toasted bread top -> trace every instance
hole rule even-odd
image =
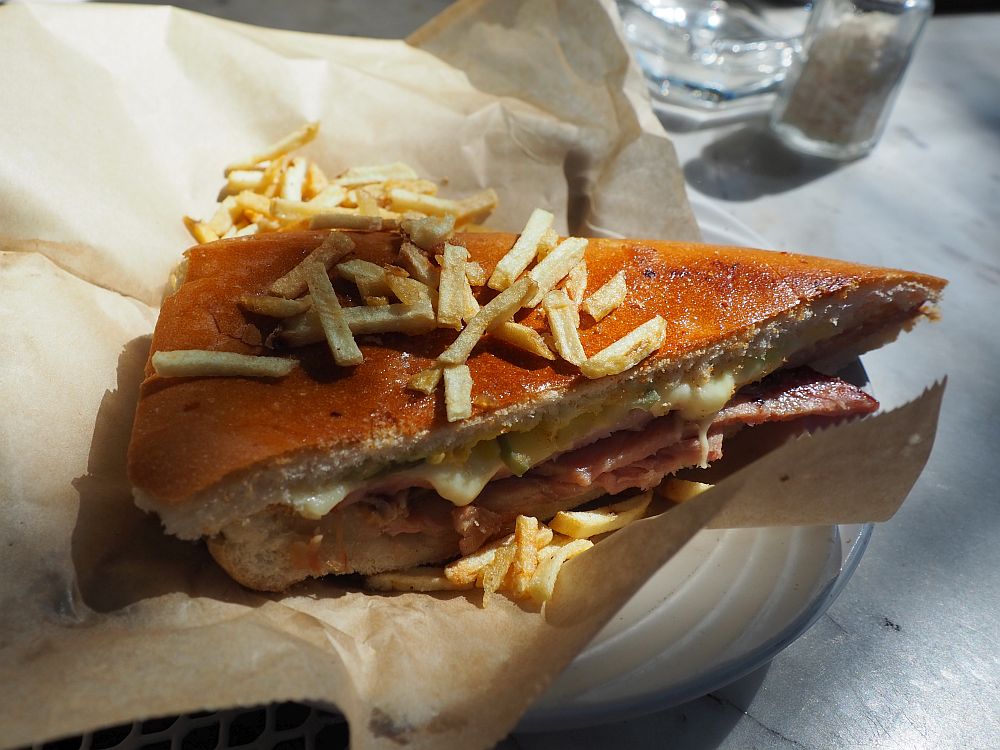
[[[376,438],[412,437],[447,426],[442,392],[427,396],[406,390],[407,380],[432,363],[458,333],[444,328],[419,336],[388,334],[356,336],[365,361],[357,367],[336,367],[325,343],[296,348],[269,350],[263,343],[275,322],[246,312],[238,304],[242,294],[265,294],[270,284],[300,262],[322,239],[325,232],[296,232],[232,239],[191,248],[185,282],[163,304],[150,350],[205,349],[296,358],[301,364],[286,377],[274,380],[237,377],[160,378],[148,362],[129,450],[128,472],[134,486],[165,503],[177,504],[237,471],[259,464],[290,462],[302,451],[364,449]],[[659,313],[667,321],[667,340],[648,362],[670,360],[705,348],[806,302],[872,285],[912,284],[924,288],[931,301],[946,282],[931,276],[786,253],[663,241],[591,239],[586,252],[589,294],[624,268],[629,291],[624,305],[598,323],[581,313],[580,337],[590,356]],[[544,360],[485,335],[467,361],[473,378],[473,419],[534,399],[541,393],[571,389],[585,380],[571,364]],[[488,273],[516,240],[516,234],[472,233],[454,237]],[[401,238],[388,233],[351,233],[357,247],[351,255],[382,264],[395,262]],[[515,319],[538,329],[544,328],[541,309],[521,312]],[[496,293],[481,287],[475,291],[482,303]]]

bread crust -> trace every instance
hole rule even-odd
[[[366,362],[355,368],[336,368],[324,344],[277,352],[300,361],[300,366],[283,379],[211,378],[165,379],[157,376],[148,362],[127,459],[129,478],[140,493],[158,505],[182,508],[223,480],[249,467],[282,467],[309,453],[359,455],[392,441],[415,440],[448,426],[441,397],[417,395],[404,389],[408,379],[430,364],[457,334],[441,329],[422,336],[385,335],[357,337]],[[598,324],[584,317],[580,338],[591,355],[658,313],[667,320],[667,342],[642,365],[646,370],[708,350],[713,344],[821,298],[844,298],[860,288],[912,286],[932,301],[946,282],[931,276],[786,253],[661,241],[592,239],[586,252],[591,293],[623,267],[629,289],[628,302]],[[320,242],[325,232],[297,232],[234,239],[191,248],[185,282],[163,305],[150,350],[207,349],[264,355],[268,321],[246,313],[237,304],[243,294],[261,294]],[[468,361],[474,384],[472,424],[527,402],[588,387],[587,381],[565,362],[546,362],[486,336]],[[516,234],[476,233],[455,237],[489,273],[516,238]],[[351,233],[357,247],[352,255],[384,264],[395,261],[400,237],[383,233]],[[519,321],[540,329],[544,326],[541,311],[532,311]]]
[[[439,517],[437,523],[428,523],[421,529],[411,533],[387,534],[380,510],[366,503],[359,503],[340,509],[316,521],[306,520],[283,505],[268,508],[242,523],[232,525],[222,534],[208,540],[209,551],[230,576],[243,585],[256,590],[281,591],[304,579],[329,574],[372,573],[384,570],[405,568],[453,557],[458,549],[459,537],[450,524],[451,505],[442,499],[422,498],[419,514]]]

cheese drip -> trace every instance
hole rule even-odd
[[[411,480],[414,485],[429,485],[443,498],[459,507],[470,504],[503,466],[498,443],[494,440],[480,442],[465,456],[450,456],[435,464],[425,463],[393,472],[400,482]],[[308,519],[318,519],[330,512],[352,492],[365,486],[366,480],[331,483],[321,491],[294,497],[291,503],[296,512]]]

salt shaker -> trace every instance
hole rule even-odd
[[[771,116],[771,127],[786,144],[806,153],[842,160],[854,159],[868,154],[880,138],[913,49],[927,20],[933,11],[933,0],[816,0],[802,42],[802,51],[786,78]]]

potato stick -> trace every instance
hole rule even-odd
[[[408,381],[406,387],[410,390],[429,395],[434,392],[441,378],[441,369],[437,367],[430,367],[419,372]]]
[[[432,195],[436,195],[438,190],[437,184],[430,180],[424,179],[400,179],[392,178],[381,182],[380,185],[383,190],[387,192],[394,188],[400,188],[423,194]]]
[[[275,160],[313,140],[319,128],[319,122],[310,122],[259,152],[241,161],[235,162],[226,167],[225,174],[227,175],[234,170],[251,169],[262,161]]]
[[[352,188],[368,184],[382,182],[392,179],[403,180],[415,180],[419,177],[412,167],[399,162],[389,164],[362,166],[350,168],[334,179],[331,183],[348,188]]]
[[[550,291],[583,259],[588,241],[583,238],[568,238],[562,242],[527,274],[538,283],[538,290],[535,295],[526,301],[525,307],[536,307],[545,295]]]
[[[400,188],[395,188],[389,191],[390,206],[393,210],[403,213],[407,211],[415,211],[434,216],[443,216],[449,214],[457,216],[461,211],[460,203],[456,201],[418,193]]]
[[[239,216],[242,211],[237,205],[236,199],[231,196],[227,196],[219,205],[214,215],[207,223],[208,227],[220,237],[226,233],[233,225],[235,219]]]
[[[277,192],[274,195],[280,196],[282,188],[286,180],[287,173],[291,169],[293,164],[300,164],[302,159],[301,157],[293,157],[290,153],[282,155],[267,163],[263,170],[262,178],[264,183],[269,184],[275,184]],[[305,176],[303,171],[300,178],[304,181]],[[296,170],[303,168],[299,165]],[[294,192],[294,183],[292,189]]]
[[[587,538],[617,530],[642,517],[651,502],[653,491],[648,491],[629,499],[606,506],[585,511],[561,511],[548,523],[554,531],[575,538]]]
[[[625,270],[620,270],[608,281],[583,302],[582,309],[593,317],[596,322],[601,320],[623,303],[627,293]]]
[[[303,313],[311,307],[311,297],[307,296],[299,299],[290,299],[265,295],[245,295],[240,298],[239,305],[249,312],[276,318],[286,318]]]
[[[686,502],[696,497],[709,489],[714,485],[698,482],[679,479],[675,477],[671,477],[662,483],[656,490],[657,494],[675,503],[681,503]]]
[[[260,215],[256,215],[253,220],[258,224],[262,232],[272,232],[280,230],[282,228],[282,224],[278,221],[266,216]]]
[[[492,561],[497,549],[507,546],[512,546],[515,534],[509,534],[501,538],[492,541],[484,545],[474,552],[450,563],[445,566],[445,575],[457,583],[471,583],[475,581],[484,567]]]
[[[270,214],[272,210],[272,201],[265,196],[256,193],[249,190],[244,190],[235,196],[236,205],[243,210],[266,215]]]
[[[472,286],[484,286],[486,283],[486,276],[484,268],[477,262],[466,262],[466,275],[469,282]]]
[[[369,189],[360,189],[356,191],[356,196],[355,200],[360,214],[366,216],[379,216],[379,207],[377,199]]]
[[[290,160],[289,156],[282,156],[269,164],[267,168],[263,171],[261,181],[255,191],[269,198],[274,197],[277,193],[284,170],[286,169]]]
[[[543,558],[547,558],[555,551],[559,548],[576,541],[573,537],[557,533],[553,533],[552,537],[547,545],[539,550],[539,551]]]
[[[198,221],[185,215],[184,222],[186,227],[194,239],[200,244],[204,244],[216,241],[220,238],[208,225],[203,222]]]
[[[400,251],[400,262],[407,271],[415,278],[434,290],[439,289],[440,272],[422,252],[413,243],[403,242]]]
[[[352,333],[358,334],[401,333],[412,335],[418,335],[428,332],[436,327],[433,309],[428,302],[415,305],[397,304],[375,307],[356,306],[343,308],[342,312]],[[288,320],[278,338],[287,346],[302,346],[323,341],[325,337],[323,330],[314,312],[310,310],[299,317]]]
[[[591,357],[579,366],[585,376],[592,379],[620,373],[632,368],[659,348],[665,339],[666,331],[666,324],[663,318],[657,315],[628,334]]]
[[[358,198],[359,198],[359,192],[357,189],[347,190],[344,200],[343,199],[342,205],[352,207],[355,213],[361,214]]]
[[[464,363],[481,337],[494,326],[511,318],[521,307],[523,300],[534,292],[535,285],[531,279],[523,278],[503,292],[499,294],[485,306],[472,318],[452,344],[438,357],[438,361],[450,365],[456,365]]]
[[[381,220],[383,231],[390,231],[397,232],[400,227],[400,222],[403,218],[403,215],[386,209],[379,209],[379,217]]]
[[[332,209],[328,204],[289,200],[282,198],[275,198],[270,201],[269,213],[274,217],[284,220],[310,219],[314,217],[330,213]],[[313,227],[317,228],[327,228],[325,227]]]
[[[289,347],[298,347],[325,341],[325,334],[315,312],[310,309],[304,313],[284,320],[282,326],[275,334],[276,339],[283,345]]]
[[[378,216],[366,216],[356,213],[351,213],[343,209],[338,211],[326,210],[310,219],[310,229],[346,229],[364,231],[381,231],[384,227],[384,220]]]
[[[309,162],[303,157],[295,157],[290,160],[288,167],[283,174],[279,192],[279,197],[289,201],[302,201],[302,194]]]
[[[548,527],[544,525],[540,525],[535,538],[536,547],[539,552],[553,541],[554,535],[552,530]]]
[[[551,599],[559,572],[563,564],[568,560],[594,546],[592,541],[584,539],[578,539],[557,547],[548,547],[543,549],[540,562],[526,589],[526,594],[536,601],[541,603]]]
[[[388,202],[387,195],[383,182],[369,184],[361,187],[354,188],[353,192],[357,194],[363,193],[380,204],[385,204]]]
[[[520,598],[524,596],[531,579],[538,565],[538,551],[536,541],[539,529],[539,524],[537,518],[522,515],[518,515],[515,523],[514,542],[515,554],[509,570],[512,592],[516,597]]]
[[[564,287],[567,294],[577,308],[581,305],[588,285],[588,273],[586,260],[583,260],[575,266],[574,266],[565,280]]]
[[[425,592],[456,590],[461,590],[473,588],[472,584],[458,584],[445,577],[443,569],[434,567],[417,567],[399,571],[393,571],[374,574],[365,577],[365,586],[370,589],[380,591]]]
[[[557,351],[563,359],[577,366],[584,362],[587,358],[580,339],[577,327],[579,322],[576,307],[563,290],[556,290],[546,295],[543,302],[544,308]]]
[[[308,200],[312,199],[326,189],[329,185],[329,181],[322,169],[314,162],[310,161],[308,164],[303,192],[303,198]]]
[[[484,608],[488,606],[491,599],[500,588],[510,568],[516,553],[516,548],[512,545],[497,548],[491,561],[485,565],[476,581],[481,581],[484,592],[483,597],[483,604]]]
[[[431,290],[419,280],[400,276],[390,273],[386,273],[385,277],[387,285],[394,295],[404,304],[418,304],[424,300],[432,302]]]
[[[351,366],[360,365],[363,361],[363,356],[355,341],[344,316],[341,306],[327,274],[326,267],[320,261],[307,264],[304,273],[316,313],[323,328],[326,340],[336,363],[340,366]]]
[[[233,170],[227,176],[227,183],[224,191],[226,195],[235,195],[245,191],[251,191],[257,188],[261,183],[263,176],[263,170]]]
[[[465,264],[468,258],[468,251],[463,247],[445,243],[439,285],[439,296],[437,312],[437,318],[439,325],[460,330],[467,305],[467,297],[464,289],[468,284],[465,274]]]
[[[305,279],[305,266],[310,263],[317,262],[328,268],[354,249],[354,243],[348,235],[338,232],[331,232],[322,243],[309,253],[303,261],[283,276],[271,284],[269,290],[272,294],[290,299],[300,297],[304,292],[307,285]]]
[[[235,234],[237,237],[254,235],[259,232],[259,225],[256,223],[251,223],[238,230]]]
[[[279,227],[279,231],[305,231],[310,229],[308,219],[286,219],[284,220],[278,220]]]
[[[409,237],[411,242],[418,247],[428,251],[432,250],[452,236],[455,224],[454,215],[427,217],[416,219],[405,219],[400,222],[401,229]]]
[[[560,241],[559,235],[552,228],[548,228],[542,235],[539,241],[538,246],[537,256],[538,262],[542,260],[557,247]]]
[[[385,307],[390,304],[387,296],[376,295],[374,296],[363,296],[364,306],[375,307]]]
[[[449,366],[443,369],[445,392],[446,415],[449,422],[453,422],[468,418],[472,413],[471,391],[473,383],[468,366],[464,365]]]
[[[462,225],[468,223],[481,223],[486,220],[498,204],[498,196],[495,190],[489,188],[458,201],[458,210],[455,220],[457,225]]]
[[[346,192],[342,187],[334,185],[329,185],[306,202],[312,206],[324,206],[329,209],[333,209],[340,205],[346,196]]]
[[[553,214],[542,209],[534,209],[519,237],[511,248],[498,262],[488,282],[490,288],[501,291],[509,287],[531,263],[535,259],[539,241],[544,232],[550,227],[554,218]]]
[[[414,305],[400,304],[392,304],[373,307],[349,307],[342,310],[351,332],[357,334],[400,333],[411,335],[424,334],[434,329],[436,325],[433,308],[428,300]]]
[[[491,562],[498,548],[513,545],[515,534],[509,534],[482,546],[477,550],[445,566],[445,576],[457,583],[471,583],[475,581],[484,567]],[[535,535],[535,544],[536,552],[540,551],[553,541],[553,532],[547,527],[540,525]],[[574,540],[566,537],[566,544]]]
[[[463,322],[468,323],[481,309],[479,302],[475,297],[468,279],[468,274],[466,274],[462,281],[462,292],[464,300],[464,310],[462,316]]]
[[[386,273],[382,267],[371,262],[358,259],[355,259],[336,265],[337,274],[342,278],[349,280],[356,285],[362,296],[381,296],[388,295],[391,291],[386,279]]]
[[[536,331],[528,326],[510,321],[507,321],[496,326],[490,331],[491,335],[505,342],[530,353],[540,356],[548,360],[555,360],[556,356],[547,345],[543,337]]]
[[[158,351],[152,355],[151,362],[156,373],[161,377],[235,376],[242,377],[282,377],[289,374],[297,364],[296,360],[273,357],[254,356],[229,352],[198,350],[176,350],[172,351]]]

